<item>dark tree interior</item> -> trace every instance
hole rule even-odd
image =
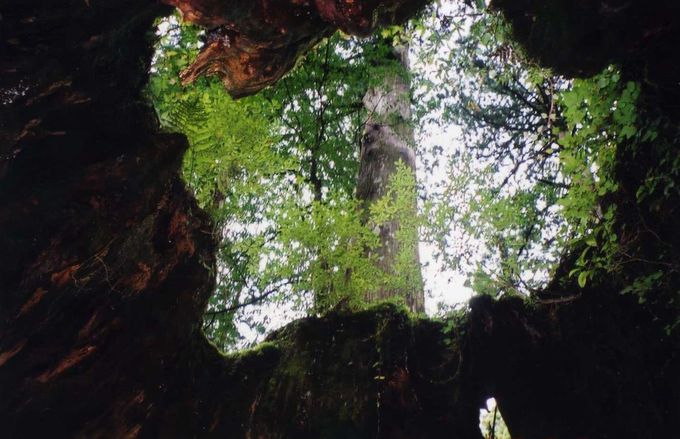
[[[640,203],[634,195],[650,171],[680,184],[664,157],[677,156],[680,91],[680,4],[670,0],[494,0],[494,5],[513,23],[516,37],[540,63],[568,76],[591,75],[612,62],[621,66],[624,75],[643,84],[643,115],[665,120],[657,140],[631,140],[620,148],[617,160],[618,192],[604,202],[617,204],[616,228],[635,259],[625,274],[580,289],[568,275],[572,261],[566,259],[538,305],[515,299],[473,298],[470,311],[446,334],[441,323],[413,318],[391,305],[377,305],[358,314],[340,311],[291,323],[258,348],[224,357],[204,338],[199,323],[213,286],[214,246],[208,216],[199,209],[177,173],[187,144],[183,136],[160,133],[154,111],[142,95],[153,50],[153,20],[172,11],[170,6],[147,0],[5,0],[0,10],[0,436],[11,438],[53,437],[418,438],[480,438],[478,409],[488,397],[495,397],[513,437],[526,439],[675,438],[680,410],[680,332],[666,330],[680,310],[679,196]],[[337,0],[271,2],[267,14],[247,1],[171,0],[195,22],[210,26],[228,24],[232,45],[225,49],[217,34],[189,76],[204,69],[221,74],[233,95],[249,94],[280,78],[310,46],[336,28],[363,36],[380,25],[404,21],[421,5],[421,1]],[[664,281],[645,304],[619,293],[663,251]],[[237,68],[231,57],[251,56]]]

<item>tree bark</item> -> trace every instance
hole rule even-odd
[[[358,199],[363,201],[364,217],[368,220],[371,206],[378,200],[388,195],[388,186],[392,177],[396,175],[398,163],[402,163],[410,170],[415,182],[416,172],[415,141],[411,115],[411,99],[409,75],[408,46],[393,46],[391,54],[398,63],[400,69],[389,69],[377,84],[370,87],[363,99],[363,103],[368,115],[360,147],[360,165],[356,193]],[[375,257],[379,268],[388,276],[399,276],[402,281],[399,286],[387,284],[374,291],[366,291],[365,298],[368,303],[395,297],[404,298],[410,310],[414,312],[424,312],[424,291],[420,265],[417,226],[398,217],[379,225],[380,245],[376,250],[369,250],[369,255]],[[411,218],[417,217],[417,202],[414,191],[410,214]]]
[[[467,314],[446,324],[414,318],[385,304],[356,314],[334,314],[297,321],[277,333],[258,349],[231,356],[221,355],[200,332],[201,317],[214,283],[214,244],[210,222],[177,178],[186,142],[182,136],[160,133],[154,114],[142,94],[153,46],[152,26],[156,17],[170,11],[151,1],[8,0],[0,4],[0,342],[0,422],[3,438],[103,438],[208,437],[261,438],[480,438],[476,416],[485,398],[494,396],[513,436],[527,439],[626,438],[676,438],[680,398],[678,332],[667,331],[678,315],[671,306],[647,307],[619,293],[629,279],[612,277],[582,290],[569,281],[569,263],[563,265],[545,296],[566,297],[563,301],[476,298]],[[585,18],[602,59],[623,63],[627,77],[644,81],[644,111],[663,113],[667,123],[655,141],[632,139],[617,156],[621,206],[620,229],[642,242],[636,250],[638,268],[656,251],[671,247],[667,262],[676,262],[680,249],[677,227],[679,196],[638,203],[635,190],[662,164],[657,157],[663,136],[677,150],[678,99],[680,32],[675,2],[623,2],[614,10],[611,2],[498,2],[513,5],[508,15],[517,20],[515,29],[534,54],[552,45],[542,59],[565,55],[557,65],[584,72],[593,56],[566,56],[583,49],[579,25],[555,26],[574,17]],[[667,286],[677,295],[677,274],[667,271]],[[268,28],[243,12],[238,22]],[[620,23],[627,23],[625,39],[618,41]],[[678,174],[666,173],[665,178],[679,186]],[[545,17],[557,8],[566,14]]]

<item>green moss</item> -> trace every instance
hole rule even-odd
[[[225,358],[232,363],[240,363],[252,361],[257,361],[266,358],[277,356],[281,352],[279,347],[276,343],[265,341],[251,348],[227,354],[226,353]]]

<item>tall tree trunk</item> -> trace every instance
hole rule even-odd
[[[396,59],[401,68],[388,71],[377,85],[370,87],[363,99],[363,103],[369,114],[362,137],[360,155],[360,167],[357,185],[357,198],[362,200],[366,219],[371,205],[381,198],[388,194],[388,185],[391,177],[396,174],[398,162],[402,162],[412,171],[414,178],[416,171],[413,128],[411,123],[410,84],[408,78],[408,46],[393,46],[391,53]],[[410,309],[415,312],[424,312],[424,295],[418,247],[418,235],[417,226],[396,218],[379,226],[381,245],[372,252],[377,253],[377,264],[388,276],[397,273],[402,281],[397,285],[384,284],[374,291],[367,291],[365,298],[369,303],[392,297],[404,297]],[[414,194],[412,206],[413,218],[417,213],[416,198]]]

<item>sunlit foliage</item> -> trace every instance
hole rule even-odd
[[[436,160],[447,160],[447,180],[441,182],[430,198],[429,218],[433,225],[431,238],[439,243],[440,256],[446,265],[467,274],[469,284],[477,293],[532,293],[544,287],[568,249],[588,247],[572,274],[582,286],[613,259],[616,239],[611,233],[612,206],[602,207],[600,200],[616,189],[611,169],[618,142],[637,133],[635,122],[637,85],[621,81],[617,70],[611,67],[594,78],[569,81],[534,65],[510,39],[510,30],[500,17],[490,12],[481,13],[463,5],[449,10],[435,9],[418,29],[417,37],[420,44],[419,99],[420,114],[427,131],[437,127],[454,125],[461,129],[450,145],[435,145]],[[594,246],[602,254],[597,258],[591,256]]]
[[[179,86],[177,78],[180,70],[185,67],[200,45],[200,32],[174,18],[160,25],[160,44],[154,64],[149,90],[161,122],[166,129],[185,133],[190,144],[183,167],[184,179],[196,195],[200,205],[211,213],[215,222],[215,234],[219,243],[217,285],[205,317],[205,330],[218,345],[225,348],[238,344],[243,331],[262,333],[274,315],[280,321],[306,313],[317,313],[339,305],[355,308],[362,307],[362,292],[405,281],[403,276],[385,276],[376,267],[369,251],[380,243],[376,231],[381,221],[389,221],[399,214],[404,199],[414,200],[415,181],[402,178],[397,179],[398,186],[366,217],[354,196],[358,166],[358,154],[366,111],[361,102],[367,88],[379,81],[382,74],[396,67],[384,59],[389,47],[378,44],[364,44],[336,35],[323,42],[302,60],[295,70],[276,85],[255,96],[235,101],[228,96],[217,81],[204,79],[185,87]]]
[[[298,63],[295,69],[274,86],[252,97],[233,102],[216,82],[204,78],[186,88],[178,85],[178,73],[193,58],[200,44],[200,31],[172,19],[160,25],[160,42],[149,89],[161,122],[168,130],[184,132],[191,143],[183,168],[184,177],[201,204],[215,217],[215,233],[220,242],[217,287],[206,315],[206,331],[222,347],[234,346],[248,327],[262,333],[272,315],[316,313],[338,306],[361,307],[362,292],[380,285],[398,285],[414,267],[400,266],[401,276],[381,276],[368,255],[377,244],[376,225],[397,217],[420,230],[420,239],[437,244],[437,262],[443,270],[453,270],[467,277],[467,284],[478,294],[532,294],[545,286],[562,260],[573,259],[568,278],[581,288],[604,273],[623,269],[626,253],[614,228],[616,204],[606,200],[618,190],[613,168],[620,143],[656,135],[653,127],[641,127],[637,112],[638,84],[624,81],[614,66],[589,79],[568,80],[534,65],[511,40],[509,27],[494,12],[462,4],[435,4],[404,28],[389,28],[378,37],[361,41],[337,34],[327,39]],[[388,57],[390,39],[410,42],[414,101],[421,172],[430,177],[420,179],[420,215],[407,214],[417,183],[403,171],[395,177],[388,196],[373,207],[367,222],[354,198],[360,141],[367,114],[361,101],[367,89],[395,67]],[[406,248],[415,246],[419,237],[402,236]],[[432,141],[434,132],[450,133],[444,141]],[[648,290],[656,272],[640,280]]]

